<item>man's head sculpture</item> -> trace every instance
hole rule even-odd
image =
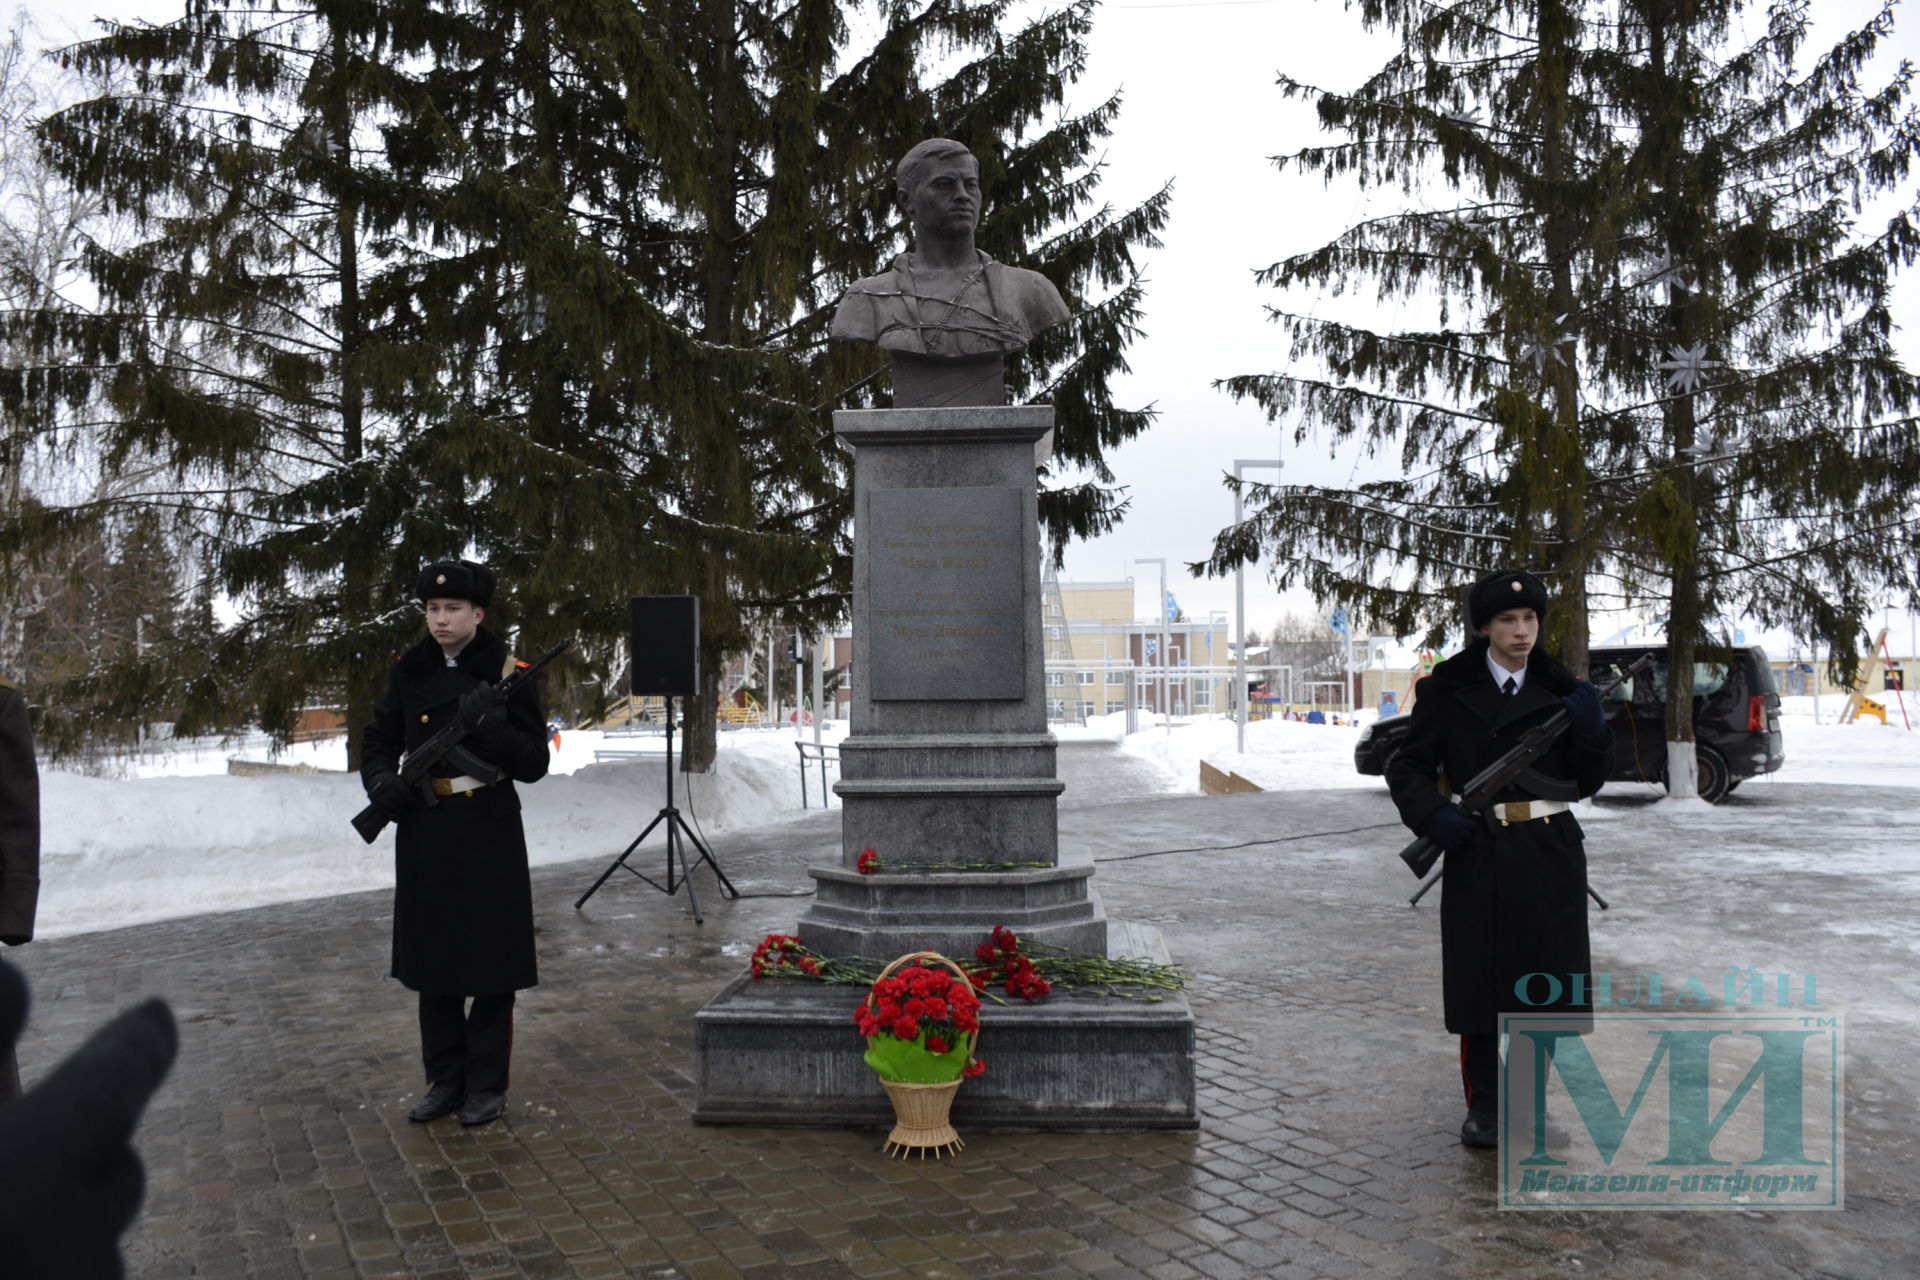
[[[976,159],[962,143],[935,137],[912,147],[896,168],[897,198],[913,229],[913,250],[898,256],[884,273],[854,282],[838,306],[831,333],[835,339],[875,342],[891,355],[896,408],[1004,404],[1004,356],[1025,350],[1033,335],[1067,319],[1070,313],[1053,284],[1038,273],[997,263],[974,247],[974,233],[982,207]]]

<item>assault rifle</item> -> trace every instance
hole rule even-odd
[[[1470,781],[1463,790],[1459,809],[1471,818],[1478,818],[1494,803],[1492,798],[1530,768],[1568,728],[1569,714],[1563,706],[1523,734],[1520,742]],[[1426,836],[1418,836],[1398,854],[1417,878],[1425,879],[1443,850],[1441,846]],[[1652,666],[1655,656],[1646,653],[1629,665],[1619,678],[1599,693],[1603,702],[1628,681]],[[1415,905],[1440,877],[1435,875],[1409,901]],[[1605,910],[1607,905],[1589,886],[1588,891]]]
[[[461,744],[469,731],[456,714],[417,749],[407,753],[398,775],[405,784],[419,787],[427,806],[437,805],[438,799],[432,788],[431,770],[444,759],[468,774],[485,779],[489,785],[499,780],[504,772],[474,755]],[[517,668],[496,685],[504,701],[575,642],[567,637],[528,664]],[[391,820],[370,804],[350,820],[365,842],[372,844]]]

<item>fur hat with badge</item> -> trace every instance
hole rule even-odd
[[[1469,617],[1474,632],[1482,632],[1496,615],[1511,609],[1531,607],[1543,625],[1547,616],[1548,598],[1546,587],[1537,577],[1521,570],[1500,570],[1485,576],[1472,587],[1468,596]]]
[[[414,597],[422,601],[437,598],[466,600],[481,608],[489,605],[496,586],[495,574],[484,565],[464,560],[449,560],[432,563],[422,569],[415,583]]]

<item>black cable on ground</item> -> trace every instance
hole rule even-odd
[[[1224,846],[1204,846],[1161,850],[1093,858],[1094,862],[1120,862],[1181,853],[1224,852],[1259,846],[1400,827],[1400,823],[1381,823],[1346,829],[1306,833],[1255,840]]]
[[[786,899],[813,896],[816,892],[813,888],[789,892],[757,892],[753,893],[737,892],[728,900],[759,899]],[[684,773],[688,812],[692,817],[695,830],[704,846],[710,849],[712,844],[705,836],[694,804],[692,779],[697,775],[690,773]]]

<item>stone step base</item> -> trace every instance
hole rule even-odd
[[[985,1073],[961,1085],[952,1116],[960,1131],[1001,1129],[1121,1131],[1198,1128],[1194,1067],[1195,1023],[1184,995],[1167,992],[1159,1002],[1058,992],[1035,1004],[986,1005],[978,1054],[989,1063]],[[853,1013],[865,998],[864,990],[786,979],[755,983],[744,974],[695,1015],[696,1123],[861,1128],[889,1124],[893,1113],[877,1078],[861,1059],[865,1043],[854,1028]],[[1139,932],[1118,931],[1134,942]]]
[[[885,958],[918,950],[934,950],[967,961],[995,924],[1005,924],[1019,934],[1075,951],[1107,952],[1107,921],[1097,893],[1091,887],[1091,850],[1073,845],[1060,866],[1003,871],[878,873],[866,876],[825,865],[808,869],[816,884],[816,898],[803,914],[796,930],[807,946],[825,955]]]

